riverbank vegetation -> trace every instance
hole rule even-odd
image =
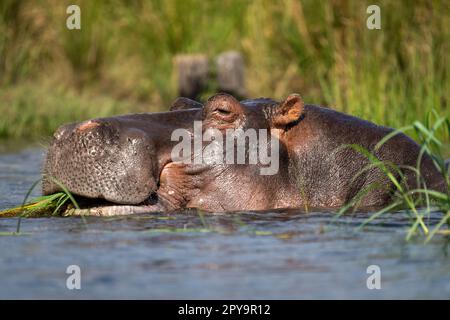
[[[38,137],[50,135],[61,123],[118,113],[166,110],[177,93],[172,67],[173,58],[180,53],[204,53],[211,59],[224,50],[238,50],[244,55],[246,66],[246,86],[249,97],[267,96],[281,99],[293,92],[301,93],[306,102],[326,105],[378,123],[398,128],[423,118],[432,108],[440,115],[447,115],[450,101],[450,17],[450,3],[446,1],[378,1],[381,11],[381,30],[366,29],[367,9],[371,1],[304,1],[284,0],[226,1],[176,0],[133,1],[117,0],[104,1],[2,0],[0,6],[0,138]],[[67,30],[66,25],[66,7],[77,3],[81,9],[81,30]],[[438,137],[448,143],[448,134]],[[204,92],[205,97],[214,92]]]
[[[369,164],[358,173],[354,178],[373,168],[379,168],[395,188],[390,204],[383,208],[371,214],[369,218],[362,224],[360,228],[372,222],[384,214],[403,210],[409,217],[411,224],[406,236],[407,241],[416,234],[421,233],[427,242],[437,233],[450,235],[450,163],[447,163],[448,146],[437,137],[450,135],[450,117],[442,117],[431,111],[423,122],[417,121],[409,125],[394,131],[383,139],[374,148],[379,149],[387,141],[399,133],[414,133],[422,146],[415,166],[399,166],[381,161],[372,153],[358,145],[351,145],[347,146],[359,152],[368,159]],[[429,156],[437,170],[443,176],[444,190],[440,191],[430,189],[426,184],[423,176],[427,173],[421,171],[421,165],[424,156]],[[384,187],[374,183],[363,189],[337,213],[337,218],[348,212],[354,212],[358,210],[359,202],[370,192]],[[428,222],[432,212],[441,212],[442,216],[438,224],[430,226]],[[405,172],[414,172],[417,178],[415,185],[407,185]]]

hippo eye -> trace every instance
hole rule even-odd
[[[220,114],[226,116],[230,115],[231,113],[231,111],[225,108],[220,107],[215,110],[215,111]]]

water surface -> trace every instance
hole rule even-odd
[[[354,230],[369,215],[363,214],[343,218],[336,224],[331,213],[319,212],[306,214],[298,211],[282,211],[263,213],[248,212],[236,215],[208,215],[202,220],[195,211],[168,215],[152,214],[118,218],[87,218],[85,223],[80,217],[57,218],[31,218],[22,222],[22,236],[0,236],[0,298],[139,298],[234,299],[249,298],[260,299],[349,298],[450,298],[450,259],[449,239],[439,235],[429,245],[423,245],[419,238],[406,243],[405,236],[410,220],[403,214],[390,214],[362,231]],[[38,178],[44,149],[32,147],[0,153],[0,210],[20,204],[30,185]],[[66,286],[66,267],[77,264],[81,269],[81,290],[68,290]],[[366,283],[369,276],[366,271],[371,264],[381,268],[381,290],[368,290]],[[14,231],[17,223],[16,218],[2,218],[0,222],[0,232]],[[436,213],[431,216],[431,222],[436,222],[440,215]],[[40,195],[38,189],[32,194]]]

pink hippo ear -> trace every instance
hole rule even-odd
[[[272,123],[274,127],[281,128],[286,126],[298,120],[303,112],[304,106],[303,100],[299,94],[290,94],[286,99],[277,106],[275,108],[274,112],[272,116]]]

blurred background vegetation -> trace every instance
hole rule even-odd
[[[249,97],[265,96],[281,99],[292,92],[299,92],[307,103],[322,104],[389,126],[398,127],[423,117],[431,108],[446,116],[450,101],[450,1],[410,0],[398,1],[375,1],[381,8],[382,30],[366,29],[367,7],[374,1],[264,0],[242,1],[222,0],[156,0],[152,1],[110,0],[106,1],[78,0],[0,0],[0,138],[46,136],[64,122],[129,112],[165,111],[178,92],[172,69],[174,56],[183,53],[205,53],[212,59],[225,50],[238,50],[243,54],[246,65],[246,85]],[[81,30],[67,30],[66,25],[66,7],[75,3],[81,7]]]

